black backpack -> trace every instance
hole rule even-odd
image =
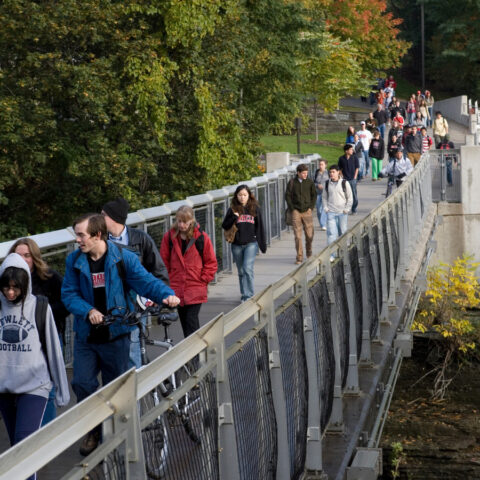
[[[49,303],[47,297],[40,295],[36,295],[37,300],[35,310],[35,322],[39,337],[41,345],[41,347],[48,365],[48,359],[46,341],[46,317]]]
[[[345,195],[346,195],[346,180],[344,179],[342,179],[342,188]],[[328,186],[330,182],[331,181],[327,181],[325,185],[325,190],[328,195]]]

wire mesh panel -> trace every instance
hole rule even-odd
[[[278,190],[276,182],[269,182],[268,187],[269,191],[270,211],[271,233],[271,238],[275,238],[279,236],[280,232],[280,226],[278,220],[278,210],[279,206],[278,195]]]
[[[84,478],[90,480],[123,480],[127,478],[125,464],[125,455],[118,449],[116,449],[106,456],[102,461],[86,474]]]
[[[218,267],[218,272],[229,269],[230,268],[228,252],[228,248],[227,242],[224,241],[223,230],[221,226],[226,213],[227,208],[227,204],[225,200],[214,203],[213,208],[215,232],[215,250]]]
[[[262,185],[257,187],[257,199],[260,206],[262,217],[265,224],[268,220],[268,216],[267,195],[267,185]]]
[[[390,257],[390,248],[388,240],[387,227],[387,221],[386,217],[382,217],[381,222],[382,228],[383,242],[385,255],[386,273],[386,277],[387,295],[390,291],[390,274],[391,270]]]
[[[312,317],[312,324],[314,337],[317,366],[318,384],[321,406],[321,431],[324,432],[327,426],[332,411],[335,375],[335,360],[333,344],[333,339],[331,327],[331,313],[327,283],[325,277],[321,277],[309,290],[309,301]]]
[[[393,258],[394,277],[396,279],[399,260],[400,252],[399,238],[398,237],[397,226],[399,218],[399,207],[397,203],[394,208],[395,208],[395,216],[393,210],[389,211],[390,230],[392,242]]]
[[[350,352],[349,347],[349,340],[350,324],[347,299],[344,277],[344,269],[343,260],[339,259],[333,266],[332,271],[332,275],[335,298],[335,302],[337,309],[337,317],[336,321],[339,338],[340,364],[342,375],[342,388],[345,387],[347,378]]]
[[[216,389],[215,379],[212,374],[208,374],[195,388],[191,390],[166,412],[156,418],[142,430],[142,437],[147,475],[149,479],[159,479],[172,480],[176,479],[195,480],[201,479],[208,480],[219,478],[218,452],[218,419]],[[155,389],[140,400],[140,412],[142,417],[158,403],[158,395],[162,395],[160,389]],[[164,383],[167,390],[163,395],[168,395],[168,391],[172,388],[171,383]]]
[[[286,203],[284,200],[286,189],[287,182],[287,178],[285,177],[279,177],[278,180],[279,195],[280,215],[280,227],[281,231],[286,230],[287,226],[285,220],[285,218],[284,211],[286,207]]]
[[[228,359],[228,365],[239,463],[240,478],[245,480],[258,479],[275,479],[276,475],[277,455],[277,437],[276,422],[269,371],[269,358],[266,332],[263,328],[259,333]]]
[[[366,272],[365,279],[366,277],[366,284],[364,287],[367,293],[367,303],[366,314],[370,321],[370,338],[373,337],[377,329],[379,316],[377,306],[377,297],[378,293],[376,285],[374,272],[370,252],[370,245],[369,236],[365,235],[362,239],[364,261]]]
[[[357,354],[358,358],[360,357],[362,345],[363,315],[362,286],[358,252],[357,246],[354,245],[349,251],[349,260],[352,277],[352,287],[354,295],[354,312],[356,328],[356,334]]]
[[[160,247],[163,236],[168,229],[168,225],[167,220],[168,219],[164,218],[161,220],[153,223],[147,224],[147,232],[153,239],[158,248]]]
[[[420,204],[420,208],[421,218],[423,218],[424,214],[424,204],[422,192],[422,188],[419,188],[418,191],[418,196]]]
[[[200,226],[200,228],[206,232],[209,236],[212,236],[211,228],[208,216],[209,215],[209,211],[208,206],[204,205],[206,206],[195,207],[194,210],[195,215],[195,219]]]
[[[377,276],[376,277],[377,281],[376,285],[377,291],[376,289],[377,295],[377,303],[378,315],[380,316],[381,312],[383,296],[383,287],[382,276],[381,261],[379,246],[379,233],[378,226],[374,225],[372,228],[373,238],[373,246],[375,250],[377,260],[376,264],[377,265],[373,264],[373,268],[375,268],[377,272]]]
[[[297,301],[276,317],[276,322],[278,335],[283,384],[287,411],[287,419],[288,439],[290,454],[290,479],[298,479],[303,474],[306,455],[306,447],[308,420],[308,380],[303,329],[303,319],[301,301]]]

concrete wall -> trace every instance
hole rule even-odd
[[[375,109],[366,107],[366,112],[338,110],[328,113],[320,109],[317,112],[317,124],[319,133],[330,133],[337,132],[342,130],[347,131],[348,126],[353,125],[357,131],[360,129],[360,122],[368,117],[368,112]],[[315,134],[315,124],[314,111],[313,107],[305,109],[305,113],[310,114],[310,121],[308,127],[302,133]]]
[[[437,249],[432,259],[432,265],[441,262],[452,263],[456,258],[465,254],[472,255],[476,262],[480,262],[480,146],[461,146],[461,204],[449,203],[438,203],[437,213],[443,217],[443,224],[438,226],[435,237],[437,244]],[[476,273],[480,279],[480,267]]]
[[[434,104],[433,111],[441,111],[444,117],[446,117],[454,121],[467,127],[469,127],[470,123],[470,118],[468,110],[468,99],[466,95],[461,95],[463,96],[453,97],[445,100],[437,101]]]

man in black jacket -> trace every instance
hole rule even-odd
[[[414,168],[419,161],[421,156],[422,150],[423,141],[421,136],[419,133],[416,125],[412,125],[412,129],[411,133],[405,137],[405,147],[407,155],[411,162]]]
[[[314,232],[312,212],[315,206],[317,196],[314,182],[308,178],[308,166],[300,163],[297,167],[297,173],[296,177],[290,180],[287,186],[285,197],[288,207],[292,214],[292,224],[295,238],[296,256],[296,264],[302,263],[303,259],[302,230],[302,226],[305,234],[306,255],[308,259],[312,254],[312,247]]]
[[[141,263],[149,273],[160,279],[167,285],[169,285],[168,271],[160,255],[159,250],[151,236],[143,230],[133,228],[125,225],[129,208],[128,201],[121,197],[119,197],[103,205],[101,214],[105,217],[108,233],[108,239],[114,242],[125,246],[130,250],[135,252],[138,256]],[[138,369],[141,365],[140,348],[138,336],[140,330],[136,329],[131,334],[130,359],[130,367],[135,365]]]

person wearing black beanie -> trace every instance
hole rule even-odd
[[[106,203],[102,208],[103,212],[104,212],[113,220],[118,224],[125,225],[126,221],[128,215],[129,205],[128,201],[121,197],[116,198],[116,199]]]

